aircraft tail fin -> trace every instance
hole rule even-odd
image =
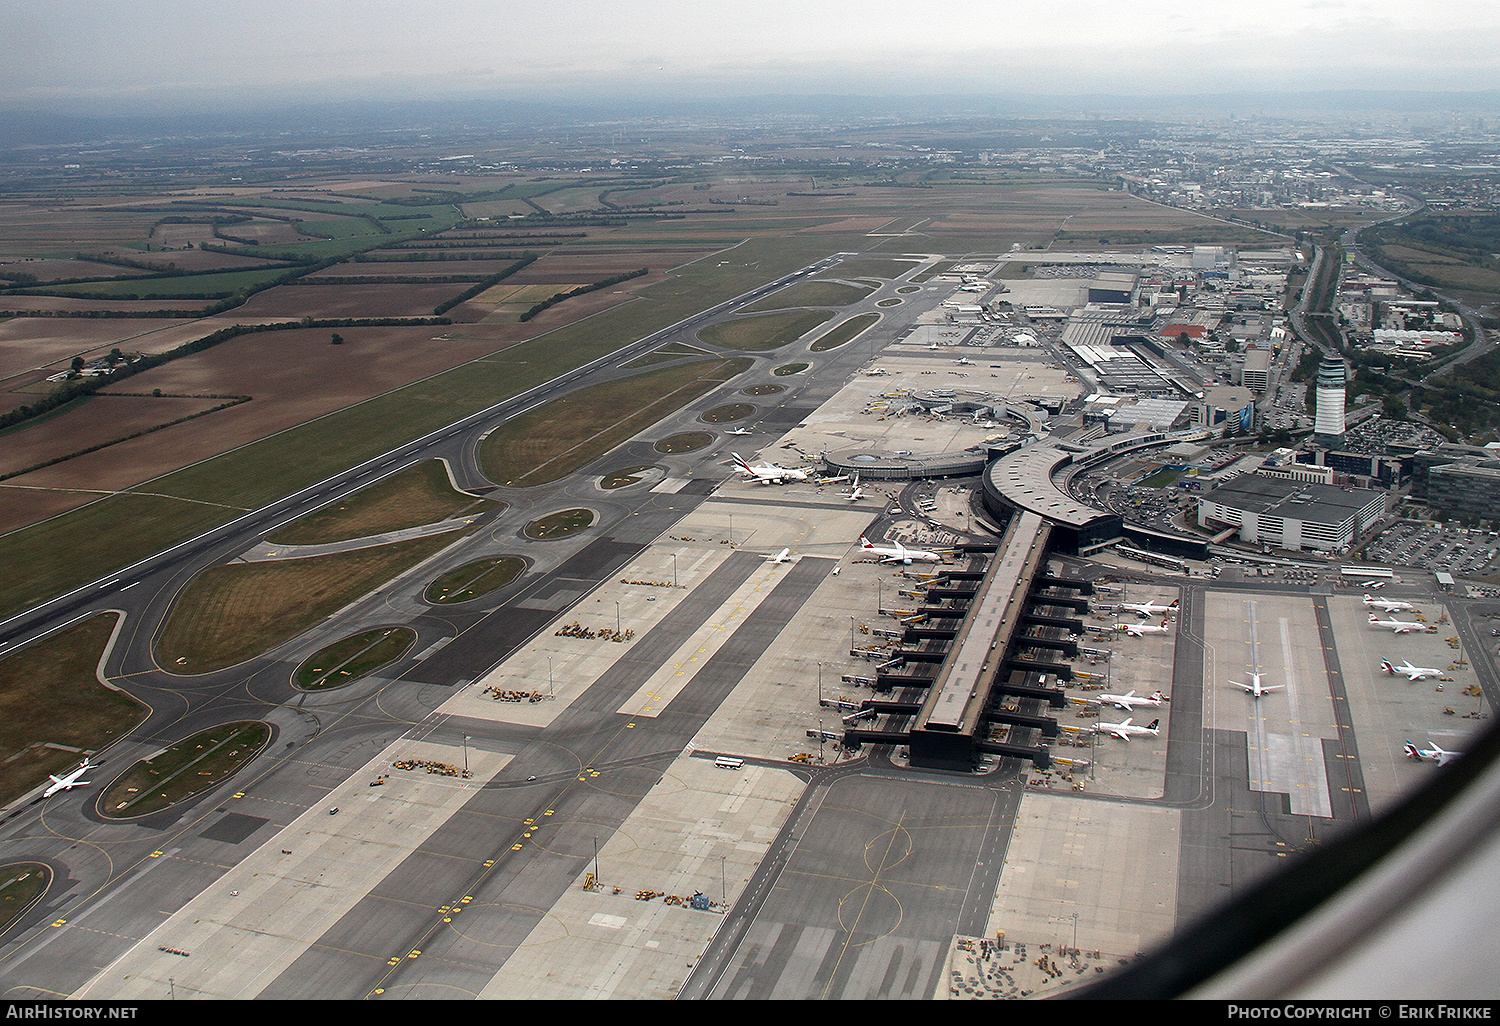
[[[1157,719],[1153,719],[1146,729],[1154,732],[1159,729],[1160,721],[1158,717]]]

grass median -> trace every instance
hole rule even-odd
[[[149,713],[146,707],[123,692],[106,687],[97,680],[96,669],[117,621],[117,614],[97,614],[0,659],[0,804],[13,800],[81,761],[83,752],[99,750],[128,733]]]
[[[547,403],[508,422],[485,439],[480,454],[484,473],[494,481],[519,488],[546,483],[562,478],[748,368],[749,360],[702,360],[645,373],[587,388]]]
[[[313,545],[366,537],[428,524],[466,513],[486,512],[502,504],[454,491],[443,463],[435,459],[412,465],[337,502],[298,519],[267,538],[269,543],[284,545]]]
[[[166,670],[180,674],[198,674],[230,666],[260,654],[308,630],[331,615],[454,542],[460,534],[450,533],[327,555],[210,567],[192,580],[178,598],[157,641],[157,660]]]

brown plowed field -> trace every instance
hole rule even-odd
[[[136,277],[151,274],[151,271],[88,260],[66,259],[29,259],[31,260],[0,262],[0,278],[5,278],[8,272],[22,273],[34,276],[39,284],[68,279],[97,278]]]
[[[208,223],[163,223],[156,226],[152,232],[151,241],[155,244],[167,247],[183,247],[190,243],[198,244],[218,241],[213,234],[213,225]]]
[[[304,277],[303,281],[315,281],[322,277],[345,278],[371,276],[393,276],[417,278],[461,274],[485,276],[496,274],[515,262],[511,259],[435,260],[420,261],[345,262]],[[461,291],[466,286],[461,284],[457,290]]]
[[[255,400],[11,479],[3,485],[47,488],[120,490],[454,366],[504,347],[492,337],[438,342],[432,337],[445,329],[427,326],[339,328],[345,344],[331,346],[329,329],[298,329],[249,335],[139,374],[111,388],[109,392],[149,392],[157,387],[167,394],[249,394]],[[3,495],[0,518],[58,505]],[[25,525],[29,519],[0,519],[0,534]]]
[[[708,250],[672,250],[625,250],[617,252],[595,250],[575,253],[549,253],[504,281],[509,284],[557,284],[598,281],[646,266],[657,272],[681,265],[703,256]],[[644,277],[621,284],[636,287]]]
[[[258,293],[234,311],[235,319],[242,323],[246,317],[297,318],[311,316],[318,318],[432,317],[434,307],[468,288],[465,283],[438,284],[304,285],[286,284]]]
[[[0,474],[7,474],[99,444],[113,441],[220,405],[225,399],[104,395],[95,397],[63,414],[7,433],[0,447]]]
[[[636,290],[667,279],[666,273],[656,272],[611,287],[568,299],[545,310],[523,324],[518,317],[534,304],[488,304],[477,302],[463,303],[446,314],[456,322],[467,323],[482,321],[487,325],[503,326],[506,337],[523,341],[565,324],[570,323],[629,300]],[[504,284],[511,284],[521,277],[519,273]]]
[[[232,246],[238,244],[240,240],[255,240],[260,244],[275,245],[314,241],[320,241],[302,233],[291,223],[279,221],[255,221],[255,222],[225,226],[222,230],[227,237],[220,240],[220,244]]]
[[[215,301],[191,298],[148,300],[112,300],[49,296],[5,295],[0,297],[0,311],[73,311],[80,312],[107,311],[151,313],[159,311],[192,311],[201,309]]]
[[[16,485],[6,482],[0,482],[0,533],[48,519],[104,497],[101,493],[66,490],[54,490]]]
[[[258,259],[217,252],[200,250],[195,248],[146,253],[137,251],[121,252],[117,255],[130,259],[151,264],[164,270],[174,266],[180,270],[193,272],[232,269],[248,269],[288,266],[281,262]],[[215,240],[215,244],[224,245],[223,241]]]
[[[8,386],[12,376],[39,369],[48,374],[63,370],[75,354],[93,359],[103,356],[116,347],[127,353],[139,352],[152,353],[162,352],[211,332],[215,328],[200,326],[205,322],[174,319],[142,318],[116,319],[51,318],[25,317],[0,322],[0,382]]]

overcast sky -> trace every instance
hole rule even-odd
[[[915,94],[943,93],[1142,94],[1357,88],[1436,91],[1500,89],[1500,4],[1490,0],[1086,0],[763,0],[735,3],[712,0],[349,0],[0,0],[0,108],[196,107],[253,100],[413,97],[503,92],[576,97],[588,95],[719,96],[776,93]]]

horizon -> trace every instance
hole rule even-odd
[[[544,10],[512,1],[430,0],[413,5],[377,0],[354,7],[325,0],[267,0],[252,7],[211,0],[187,6],[167,0],[17,0],[0,11],[0,29],[12,45],[0,72],[0,110],[129,115],[261,109],[297,103],[518,101],[542,98],[567,106],[628,98],[637,103],[736,101],[771,94],[788,97],[1112,98],[1145,102],[1189,96],[1244,96],[1346,92],[1469,94],[1500,89],[1500,11],[1468,0],[1437,0],[1418,9],[1388,0],[1324,0],[1305,5],[1276,0],[1251,10],[1225,1],[1140,0],[1127,6],[1086,0],[1071,5],[1067,24],[1057,24],[1054,7],[1034,1],[973,3],[936,12],[878,0],[799,5],[773,0],[736,21],[739,11],[705,0],[666,0],[639,12],[587,0],[565,0]]]

